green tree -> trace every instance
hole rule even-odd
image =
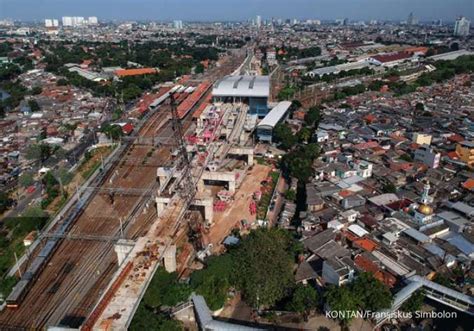
[[[69,84],[70,83],[66,80],[68,79],[62,78],[61,78],[57,80],[57,85],[60,86],[65,86]]]
[[[161,306],[174,306],[182,302],[187,300],[191,292],[188,285],[178,283],[177,273],[169,273],[163,268],[159,268],[153,278],[144,296],[143,301],[146,306],[154,308],[158,308]]]
[[[294,190],[290,189],[288,189],[285,193],[285,197],[287,200],[294,201],[296,200],[296,192]]]
[[[50,146],[46,144],[34,144],[29,146],[28,146],[25,157],[30,160],[35,160],[43,162],[47,160],[52,154],[52,150]]]
[[[433,279],[433,281],[439,284],[449,288],[454,288],[453,283],[451,279],[445,275],[440,273],[437,273]]]
[[[337,286],[331,285],[326,291],[324,295],[325,301],[329,307],[331,311],[352,312],[357,312],[358,308],[357,304],[358,300],[348,286]],[[349,314],[343,314],[339,316],[341,321],[344,323],[348,323],[353,317]]]
[[[51,171],[49,171],[43,176],[42,181],[49,199],[53,199],[57,197],[59,194],[60,183]]]
[[[55,176],[62,185],[68,185],[71,181],[73,179],[74,175],[65,168],[64,167],[60,167],[59,169],[55,171]]]
[[[106,125],[102,128],[102,132],[110,139],[114,140],[118,140],[123,134],[123,132],[120,126],[116,125],[112,125],[108,124],[110,125]]]
[[[292,148],[297,142],[297,138],[293,133],[289,125],[288,125],[284,123],[279,123],[281,124],[277,124],[273,132],[274,137],[276,142],[280,143],[282,148],[286,150],[288,150]]]
[[[382,189],[383,193],[396,193],[397,189],[395,185],[392,183],[390,182],[383,185]]]
[[[288,175],[296,178],[302,182],[307,182],[309,178],[313,175],[313,170],[312,168],[313,160],[319,156],[320,152],[320,148],[318,144],[312,143],[307,145],[301,146],[298,148],[285,155],[282,160],[282,168]]]
[[[413,162],[413,158],[408,154],[404,153],[406,154],[402,154],[400,157],[401,160],[408,162]]]
[[[19,184],[24,187],[28,187],[34,184],[34,176],[32,172],[23,172],[19,177]]]
[[[196,292],[204,297],[208,305],[211,310],[217,310],[224,306],[231,284],[232,278],[233,258],[233,254],[225,254],[220,256],[210,257],[207,261],[207,267],[201,270],[195,271],[191,276],[190,285]]]
[[[305,117],[305,124],[311,127],[315,127],[317,128],[321,119],[321,113],[318,107],[314,107],[310,108]]]
[[[417,104],[416,102],[415,109],[416,110],[422,112],[425,110],[424,104],[420,102],[418,102]]]
[[[0,213],[2,213],[6,211],[10,206],[12,201],[8,194],[5,192],[1,191],[0,194]]]
[[[311,129],[307,127],[303,127],[297,134],[299,142],[306,143],[311,139],[312,133]]]
[[[199,74],[204,72],[205,68],[203,64],[202,63],[198,63],[195,68],[195,73]]]
[[[358,275],[358,277],[354,280],[350,286],[354,296],[357,298],[358,304],[362,310],[369,311],[377,311],[391,307],[392,301],[392,295],[387,286],[378,280],[370,273],[365,272]]]
[[[13,218],[9,218],[5,220],[5,225],[12,233],[12,237],[22,237],[34,230],[41,230],[46,223],[48,219],[49,215],[38,206],[32,206],[27,209],[18,217]]]
[[[36,100],[32,99],[31,98],[28,102],[28,105],[30,109],[32,112],[36,112],[40,110],[40,107]]]
[[[292,110],[296,110],[302,107],[302,105],[300,101],[296,99],[295,98],[292,102],[291,107]]]
[[[293,271],[294,258],[290,252],[293,240],[286,231],[274,228],[269,229],[263,228],[251,232],[242,242],[235,252],[234,265],[233,271],[237,288],[241,291],[246,302],[254,307],[271,306],[288,294],[292,287],[294,282]]]
[[[172,319],[162,313],[156,313],[141,303],[138,308],[134,316],[129,329],[132,331],[141,331],[145,330],[164,331],[180,331],[184,329],[182,325],[179,321]]]
[[[31,91],[32,95],[38,95],[42,93],[42,88],[40,86],[37,86],[33,87]]]
[[[314,287],[307,285],[307,286],[299,284],[294,291],[289,302],[288,301],[287,308],[288,310],[306,314],[312,309],[316,308],[318,304],[319,300],[318,294]]]
[[[406,301],[405,301],[401,307],[401,310],[407,312],[415,312],[421,310],[422,307],[424,302],[425,296],[424,292],[421,290],[419,290],[412,294],[412,296]]]

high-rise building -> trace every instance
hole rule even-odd
[[[53,26],[54,27],[59,27],[59,23],[58,19],[54,19],[52,20]]]
[[[462,16],[456,20],[454,30],[454,35],[464,37],[469,35],[470,31],[470,24],[471,22],[466,18]]]
[[[262,24],[262,19],[260,15],[257,15],[256,18],[256,24],[257,28],[260,28]]]
[[[407,21],[407,25],[411,26],[413,25],[417,25],[418,23],[418,18],[415,17],[413,13],[414,12],[411,12],[408,17]]]
[[[73,17],[73,26],[81,26],[85,24],[85,22],[84,17]]]
[[[98,24],[98,18],[94,16],[95,17],[89,17],[86,19],[83,17],[78,16],[74,16],[72,17],[62,17],[62,25],[65,27],[75,27],[89,25],[94,25]]]
[[[94,16],[92,17],[88,17],[88,21],[87,19],[89,25],[97,25],[98,23],[98,18]]]
[[[66,27],[74,26],[73,25],[73,18],[71,17],[62,17],[62,25]]]
[[[183,29],[183,24],[182,20],[175,20],[173,23],[174,29],[179,30]]]
[[[53,20],[51,19],[45,19],[45,27],[50,28],[48,27],[53,27]]]

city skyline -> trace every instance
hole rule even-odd
[[[47,17],[76,16],[97,16],[106,20],[172,20],[203,21],[224,20],[233,21],[246,20],[260,14],[264,20],[272,17],[331,20],[346,17],[352,20],[368,20],[372,19],[387,20],[405,20],[411,11],[421,21],[441,19],[445,21],[453,21],[462,14],[472,21],[474,14],[474,4],[469,0],[456,0],[448,2],[441,0],[346,0],[296,0],[291,8],[286,8],[287,2],[280,0],[229,0],[224,3],[217,0],[206,0],[202,1],[192,0],[138,0],[134,1],[126,0],[105,0],[95,1],[89,0],[73,3],[62,0],[0,0],[0,17],[28,21],[35,20],[39,21]],[[184,9],[194,8],[188,12]]]

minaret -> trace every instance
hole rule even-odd
[[[428,204],[431,202],[430,199],[429,194],[430,188],[430,184],[428,180],[425,181],[423,192],[420,201],[423,204]]]

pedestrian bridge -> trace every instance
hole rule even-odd
[[[376,321],[377,326],[381,325],[386,320],[390,317],[391,313],[396,312],[402,305],[408,299],[419,289],[423,288],[426,297],[457,310],[464,312],[474,317],[474,297],[462,293],[429,280],[423,277],[416,275],[410,277],[406,279],[407,285],[396,294],[391,308],[381,312],[380,316]]]

